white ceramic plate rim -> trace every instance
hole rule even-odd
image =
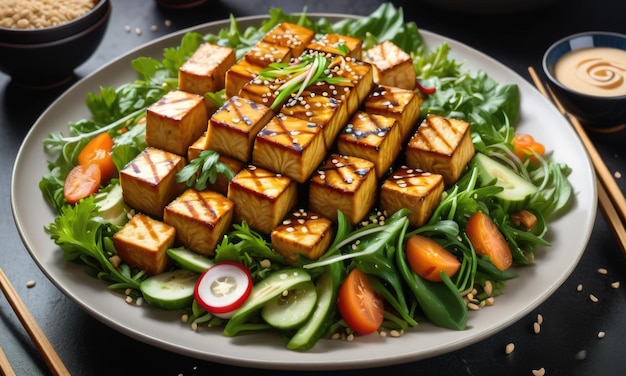
[[[515,270],[520,276],[508,283],[505,294],[497,298],[495,305],[469,314],[468,327],[462,331],[445,330],[424,322],[400,338],[383,338],[375,334],[359,338],[353,342],[322,340],[310,351],[302,353],[286,350],[282,337],[266,334],[245,335],[230,339],[222,335],[219,330],[195,332],[181,322],[179,313],[126,304],[124,298],[109,291],[103,283],[87,275],[83,266],[63,261],[61,253],[43,229],[54,220],[54,213],[44,201],[37,184],[46,171],[47,157],[42,148],[42,140],[52,131],[67,131],[66,124],[90,116],[84,102],[88,92],[98,92],[101,85],[117,87],[136,78],[129,61],[141,55],[161,58],[163,48],[178,45],[183,32],[192,30],[204,33],[213,33],[226,26],[228,20],[201,25],[166,36],[131,51],[78,82],[50,106],[33,125],[20,148],[14,166],[11,189],[11,201],[14,219],[22,240],[35,262],[54,284],[85,311],[106,325],[128,336],[163,349],[199,359],[240,366],[268,369],[311,370],[352,369],[390,365],[423,359],[452,351],[479,341],[514,323],[542,303],[564,282],[577,264],[588,243],[596,213],[595,177],[587,154],[573,129],[551,104],[521,76],[493,59],[461,43],[421,29],[426,44],[432,48],[445,41],[451,46],[452,55],[471,71],[482,69],[499,82],[518,84],[522,100],[521,120],[518,130],[530,133],[544,143],[555,159],[573,167],[569,178],[574,188],[574,204],[567,214],[551,222],[548,237],[553,247],[537,250],[536,265]],[[240,25],[258,25],[265,16],[240,18]],[[355,17],[346,15],[311,14],[331,18]]]

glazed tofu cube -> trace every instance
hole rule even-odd
[[[355,225],[364,218],[373,207],[377,198],[377,181],[373,162],[357,157],[340,155],[335,153],[328,157],[322,165],[313,175],[309,182],[309,210],[320,214],[334,221],[338,218],[337,211],[341,211],[352,225]]]
[[[178,243],[197,253],[210,256],[214,255],[215,248],[232,224],[234,205],[230,200],[221,194],[210,190],[199,191],[189,188],[165,207],[163,221],[176,229],[176,239]]]
[[[286,83],[290,76],[286,76],[283,78],[278,78],[270,81],[257,77],[243,86],[239,92],[239,96],[260,104],[262,104],[270,108],[276,113],[280,112],[280,107],[284,104],[287,99],[276,101],[281,86]]]
[[[150,146],[168,151],[186,157],[188,147],[207,130],[208,118],[207,110],[203,96],[178,90],[173,90],[166,94],[162,98],[147,109],[146,116],[146,143]]]
[[[271,233],[271,240],[272,248],[282,255],[288,263],[292,264],[296,262],[300,255],[312,260],[318,259],[328,248],[332,239],[333,230],[332,221],[318,214],[302,209],[294,211],[283,220]]]
[[[200,153],[205,150],[206,150],[206,132],[204,132],[201,136],[196,139],[189,147],[187,153],[187,161],[190,161],[199,157]]]
[[[351,119],[338,137],[337,144],[339,154],[356,156],[370,161],[374,163],[377,177],[379,179],[387,172],[394,162],[402,149],[400,130],[397,121],[391,118],[359,111]]]
[[[248,83],[254,80],[258,75],[258,73],[265,67],[253,63],[246,59],[242,59],[235,64],[226,72],[225,79],[225,98],[227,99],[239,95],[242,88]]]
[[[238,223],[244,221],[253,229],[261,233],[269,234],[294,207],[297,201],[297,183],[286,176],[261,168],[249,164],[241,170],[232,180],[230,184],[227,197],[235,203],[234,222]]]
[[[208,43],[202,43],[190,58],[180,67],[178,76],[179,80],[178,89],[199,95],[203,95],[208,92],[216,92],[225,88],[225,74],[228,69],[237,62],[236,55],[234,50],[230,48]]]
[[[156,148],[147,147],[120,171],[120,183],[122,187],[124,201],[131,207],[139,211],[155,217],[162,218],[165,206],[185,189],[185,184],[176,182],[176,175],[186,164],[186,160],[179,155]]]
[[[346,123],[348,118],[346,108],[342,101],[328,96],[319,95],[306,89],[298,98],[291,97],[280,110],[282,114],[304,120],[317,125],[322,129],[326,149],[329,149],[334,143],[337,136]]]
[[[322,128],[314,123],[282,114],[278,114],[257,134],[252,153],[252,164],[280,173],[289,177],[299,183],[304,183],[323,160],[327,151]]]
[[[392,42],[387,40],[365,51],[363,60],[372,64],[374,68],[374,82],[378,84],[412,90],[415,88],[416,74],[411,56]]]
[[[429,114],[421,124],[408,143],[406,154],[406,164],[411,167],[442,174],[446,185],[454,184],[462,174],[475,152],[471,136],[469,123],[458,119],[450,119],[437,115]]]
[[[360,105],[367,98],[374,84],[373,75],[373,68],[371,64],[348,57],[336,56],[329,66],[329,71],[331,76],[343,78],[347,80],[346,86],[352,86]]]
[[[343,102],[346,109],[347,116],[350,117],[357,111],[360,105],[359,99],[355,89],[348,84],[344,85],[338,84],[329,84],[329,83],[320,81],[308,87],[307,90],[316,95],[332,98]]]
[[[423,101],[421,97],[411,90],[402,89],[395,87],[377,85],[371,92],[365,101],[364,106],[366,112],[394,118],[398,121],[402,141],[405,142],[411,135],[420,115],[420,107]]]
[[[175,241],[176,229],[172,226],[143,214],[137,212],[113,237],[113,241],[118,255],[124,262],[130,266],[144,271],[149,275],[154,275],[162,273],[173,264],[166,251],[174,245]]]
[[[274,115],[268,107],[241,97],[236,96],[231,98],[219,109],[210,117],[207,133],[205,149],[217,151],[221,155],[225,155],[243,162],[248,162],[251,156],[254,140],[257,134]]]
[[[302,54],[308,44],[312,41],[315,36],[315,32],[313,30],[288,22],[282,22],[274,27],[273,29],[264,36],[263,41],[267,43],[275,44],[281,46],[288,47],[291,49],[293,57],[297,57]]]
[[[261,67],[266,67],[271,63],[289,62],[292,56],[290,48],[272,43],[268,43],[263,41],[260,41],[242,57],[251,64]]]
[[[411,226],[418,227],[426,223],[440,202],[442,194],[444,190],[444,181],[441,175],[412,168],[402,166],[393,172],[384,182],[380,190],[380,209],[390,215],[403,208],[411,210],[408,218]]]
[[[363,41],[361,39],[338,34],[331,33],[323,35],[318,39],[313,40],[307,47],[308,49],[325,52],[330,54],[347,56],[358,60],[362,59],[363,48],[362,50]]]

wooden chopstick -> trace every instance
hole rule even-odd
[[[533,67],[532,66],[527,69],[537,89],[548,99],[552,101],[560,112],[567,118],[574,128],[582,142],[589,155],[595,170],[598,179],[597,186],[599,204],[601,209],[614,236],[618,242],[625,257],[626,257],[626,229],[623,227],[626,222],[626,200],[621,190],[581,124],[578,119],[566,111],[554,93],[542,83]]]
[[[58,355],[40,327],[25,305],[3,270],[0,267],[0,287],[22,324],[37,347],[44,360],[51,372],[55,375],[71,375]],[[6,365],[2,364],[3,368]]]
[[[16,374],[2,348],[0,346],[0,374],[3,376],[16,376]]]

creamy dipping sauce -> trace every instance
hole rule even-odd
[[[566,86],[574,90],[587,94],[599,96],[617,96],[626,95],[626,51],[610,47],[593,47],[575,50],[568,53],[558,60],[555,66],[555,75],[556,79]]]

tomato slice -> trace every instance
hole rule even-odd
[[[523,161],[529,158],[534,163],[538,163],[535,153],[542,156],[545,152],[545,148],[544,145],[536,141],[531,135],[519,133],[515,133],[512,143],[514,147],[514,152],[518,158],[519,158]]]
[[[64,183],[64,196],[66,201],[70,204],[75,204],[80,200],[97,192],[101,183],[101,172],[98,166],[94,164],[90,164],[86,165],[76,165],[68,174]]]
[[[406,247],[406,255],[410,266],[418,275],[428,280],[436,282],[441,282],[440,272],[443,271],[450,277],[454,275],[459,269],[461,265],[460,261],[450,252],[434,240],[421,235],[413,235],[408,239]]]
[[[482,255],[487,255],[495,266],[501,270],[505,270],[512,265],[512,254],[509,246],[506,240],[496,225],[486,213],[479,211],[472,215],[468,221],[465,230],[468,237],[477,254]]]
[[[347,276],[340,288],[337,301],[338,309],[343,319],[349,327],[357,333],[363,335],[371,333],[377,330],[382,324],[384,317],[384,300],[373,290],[366,274],[355,267]]]
[[[114,143],[112,138],[106,131],[98,135],[88,142],[78,155],[78,164],[82,165],[97,164],[101,171],[101,177],[104,182],[113,177],[116,171],[116,168],[112,158],[111,153]]]
[[[249,270],[243,265],[239,263],[224,261],[214,265],[202,273],[196,283],[194,293],[195,298],[199,305],[208,312],[213,314],[221,318],[230,318],[236,311],[247,299],[251,292],[253,283]]]

